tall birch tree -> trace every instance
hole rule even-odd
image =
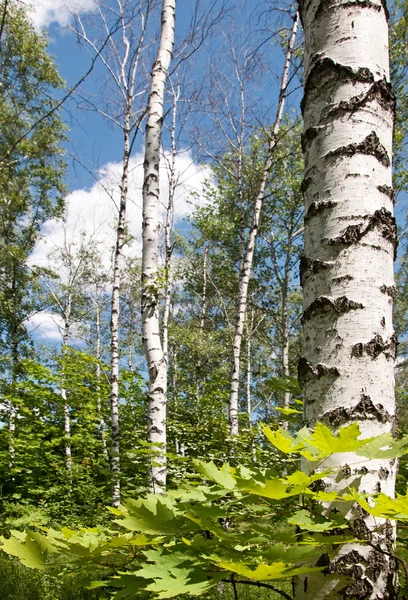
[[[119,413],[119,345],[120,293],[123,274],[124,248],[127,241],[126,230],[126,218],[129,190],[129,167],[132,150],[145,111],[136,104],[136,100],[143,90],[138,88],[139,82],[137,78],[142,52],[145,46],[145,36],[150,14],[154,6],[154,0],[139,0],[138,2],[117,0],[115,8],[106,6],[101,1],[97,5],[97,21],[104,42],[96,42],[77,14],[75,32],[79,40],[87,49],[91,56],[97,56],[105,69],[112,92],[111,98],[102,106],[95,102],[92,97],[83,96],[82,108],[99,113],[119,130],[122,136],[122,160],[119,187],[119,198],[115,246],[113,258],[113,270],[111,316],[111,374],[110,378],[111,430],[111,450],[110,455],[112,478],[112,506],[118,506],[120,502],[120,436]],[[115,201],[114,194],[111,199]]]
[[[270,138],[264,167],[253,209],[253,216],[245,247],[245,251],[240,266],[237,309],[233,342],[229,401],[228,410],[230,427],[229,432],[231,436],[236,436],[239,432],[238,416],[241,349],[247,307],[248,289],[252,266],[256,239],[258,231],[262,206],[268,179],[272,165],[273,158],[282,119],[289,78],[289,72],[298,26],[298,14],[296,13],[288,42],[284,66],[282,74],[275,120]]]
[[[303,332],[303,356],[299,363],[299,377],[304,389],[304,417],[306,425],[312,429],[317,419],[334,428],[358,421],[363,438],[396,431],[394,391],[394,365],[396,341],[392,323],[392,300],[395,293],[393,270],[396,241],[391,169],[394,101],[389,80],[387,5],[380,0],[365,2],[353,1],[313,0],[299,3],[305,37],[305,83],[303,100],[305,172],[303,187],[305,202],[305,249],[301,264],[301,275],[304,293]],[[295,582],[295,600],[362,598],[381,600],[396,598],[395,560],[389,557],[395,538],[395,528],[388,522],[375,520],[356,506],[351,506],[345,516],[356,536],[369,543],[352,542],[319,559],[324,570]],[[393,497],[396,472],[395,460],[379,459],[364,461],[352,452],[347,457],[348,467],[336,453],[324,464],[324,468],[333,467],[335,475],[324,477],[325,491],[350,486],[370,494],[382,492]],[[328,513],[336,507],[327,504],[325,509]]]
[[[167,391],[167,360],[164,354],[160,337],[159,320],[158,280],[159,268],[159,195],[160,191],[159,180],[160,149],[162,128],[165,87],[174,45],[176,0],[163,0],[162,6],[160,39],[157,55],[152,68],[150,93],[148,102],[145,144],[143,195],[143,244],[142,267],[142,335],[149,372],[148,409],[148,417],[147,434],[148,440],[156,449],[151,461],[149,477],[152,491],[158,493],[164,491],[166,484],[166,413]]]

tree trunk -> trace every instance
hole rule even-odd
[[[298,16],[296,13],[287,49],[286,58],[282,75],[277,111],[274,125],[267,152],[266,162],[263,170],[257,196],[254,205],[254,210],[242,267],[239,278],[238,305],[233,344],[231,374],[230,378],[229,415],[229,421],[230,425],[229,432],[232,437],[239,434],[238,415],[239,387],[240,373],[241,346],[246,313],[248,289],[254,254],[256,238],[258,231],[260,217],[267,181],[271,168],[278,135],[283,114],[284,105],[288,82],[289,69],[292,57],[298,24]]]
[[[312,428],[317,419],[334,428],[358,421],[363,437],[374,436],[396,430],[394,391],[394,362],[396,351],[396,340],[392,324],[392,299],[395,294],[393,264],[396,242],[391,169],[394,101],[389,81],[388,30],[386,4],[380,0],[361,2],[357,0],[300,2],[300,10],[306,41],[305,51],[304,130],[305,175],[303,186],[305,201],[305,247],[301,265],[301,276],[304,294],[303,332],[303,356],[299,362],[299,379],[304,389],[306,425]],[[325,570],[295,581],[295,600],[327,598],[331,600],[362,599],[382,600],[396,598],[396,561],[383,553],[392,550],[396,533],[391,523],[372,518],[357,507],[348,507],[346,516],[355,535],[369,541],[371,545],[350,543],[325,558]],[[324,469],[334,467],[335,475],[325,478],[325,491],[350,485],[369,494],[382,492],[393,497],[396,471],[396,460],[365,460],[350,452],[346,462],[353,466],[351,475],[343,468],[343,481],[339,481],[339,469],[346,467],[344,455],[334,455],[324,463]]]
[[[96,391],[97,395],[97,410],[100,427],[100,431],[102,446],[102,450],[105,458],[109,462],[108,452],[106,438],[106,424],[103,416],[100,392],[101,367],[100,365],[101,353],[100,330],[100,317],[99,296],[97,291],[95,302],[95,317],[96,339],[96,346],[95,350],[96,358],[96,371],[97,387]]]
[[[125,242],[125,230],[128,187],[128,175],[130,155],[130,117],[132,106],[132,98],[128,96],[123,130],[124,138],[124,150],[120,190],[120,200],[116,243],[114,259],[111,313],[111,367],[110,390],[111,418],[111,461],[112,483],[112,506],[117,507],[120,502],[120,437],[119,414],[119,323],[120,297],[120,287],[122,279],[123,259],[123,249]]]
[[[65,384],[65,372],[66,350],[68,344],[70,324],[71,322],[71,298],[70,291],[68,291],[64,313],[64,329],[62,347],[62,380],[60,393],[63,401],[64,418],[65,452],[65,456],[66,468],[69,474],[71,478],[72,465],[71,442],[71,432],[70,411],[67,399]]]
[[[160,148],[163,114],[164,91],[174,43],[175,13],[176,0],[163,0],[162,7],[160,40],[157,57],[152,69],[150,94],[148,102],[145,147],[143,195],[143,244],[142,267],[142,335],[149,372],[148,409],[147,438],[154,448],[149,474],[152,493],[162,493],[166,485],[166,414],[167,392],[167,364],[160,339],[158,305],[158,293],[159,205],[159,178]]]
[[[168,363],[168,327],[170,314],[172,281],[171,270],[171,258],[172,254],[171,233],[174,210],[174,198],[176,186],[176,135],[177,103],[179,95],[173,88],[173,106],[171,136],[171,154],[169,180],[169,192],[165,228],[165,263],[164,267],[165,273],[165,299],[162,324],[163,340],[163,354],[167,365]]]

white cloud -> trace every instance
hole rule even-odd
[[[40,338],[45,341],[61,343],[63,327],[64,327],[63,320],[59,315],[49,312],[41,312],[31,316],[26,321],[26,326],[27,330],[30,334]]]
[[[71,22],[73,14],[78,13],[86,13],[92,11],[96,5],[96,0],[34,0],[31,5],[30,11],[32,19],[36,28],[48,27],[51,23],[56,23],[62,26],[66,26]]]
[[[115,244],[115,224],[117,219],[120,190],[121,162],[106,164],[98,173],[99,183],[95,183],[89,190],[79,189],[69,194],[66,200],[66,214],[65,223],[61,221],[48,221],[43,228],[43,237],[37,245],[30,258],[30,265],[53,267],[49,254],[63,245],[65,239],[79,247],[81,237],[88,242],[92,238],[92,245],[99,246],[103,264],[108,269],[111,264],[112,250]],[[203,199],[192,197],[192,192],[201,192],[204,182],[210,174],[208,169],[197,164],[189,152],[184,152],[176,158],[177,183],[174,201],[174,223],[176,227],[181,225],[184,218],[191,213],[196,205],[204,203]],[[141,257],[142,245],[142,206],[143,154],[139,153],[131,159],[129,177],[127,213],[127,220],[130,233],[135,237],[135,243],[125,251],[129,255]],[[44,312],[44,324],[41,320],[43,315],[36,315],[28,329],[38,326],[38,335],[51,341],[61,339],[59,317]],[[160,221],[164,227],[169,186],[168,161],[162,159],[160,167]]]
[[[122,166],[120,162],[106,164],[99,172],[98,177],[99,183],[95,183],[89,190],[79,189],[69,194],[66,200],[66,214],[65,225],[67,238],[73,243],[84,233],[86,239],[92,238],[95,244],[100,244],[103,254],[104,262],[110,261],[111,253],[115,243],[115,225],[117,217],[120,194],[119,186]],[[174,224],[180,225],[184,217],[191,213],[195,205],[204,201],[192,197],[192,192],[201,192],[204,181],[209,175],[209,170],[197,164],[188,151],[176,157],[177,184],[174,201]],[[135,237],[136,241],[132,247],[132,255],[141,256],[142,242],[142,194],[143,172],[143,155],[139,152],[130,162],[128,190],[127,219],[130,233]],[[30,259],[30,263],[40,266],[48,266],[48,255],[55,249],[62,246],[64,238],[64,223],[60,221],[49,221],[44,226],[42,239],[37,245]],[[164,225],[169,186],[169,180],[166,160],[162,160],[160,167],[160,220]]]

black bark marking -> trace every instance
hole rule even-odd
[[[319,202],[313,202],[310,206],[308,211],[304,219],[305,223],[309,221],[313,217],[328,209],[334,208],[338,203],[331,201],[323,201]]]
[[[382,285],[380,288],[380,291],[385,294],[386,294],[392,298],[394,298],[397,296],[398,292],[398,291],[395,285],[391,286]]]
[[[321,0],[313,18],[318,19],[322,17],[326,13],[333,9],[346,8],[356,7],[367,8],[374,10],[377,12],[381,12],[381,6],[375,3],[370,0],[349,0],[340,4],[333,2],[331,3],[326,0]]]
[[[348,113],[353,113],[375,99],[383,109],[395,112],[395,97],[393,93],[391,84],[384,78],[374,82],[370,87],[368,91],[353,97],[349,100],[343,100],[336,106],[328,110],[327,114],[324,115],[324,119],[332,119]]]
[[[346,275],[333,278],[332,281],[334,283],[340,283],[354,280],[354,277],[348,274],[346,274]]]
[[[334,427],[340,427],[341,425],[355,421],[370,420],[374,420],[383,423],[391,422],[393,418],[384,408],[382,404],[374,405],[370,397],[362,392],[361,399],[355,407],[346,408],[344,407],[340,407],[323,415],[322,421],[327,423]]]
[[[317,379],[328,376],[333,378],[340,376],[340,374],[337,367],[331,367],[320,363],[313,365],[303,356],[298,363],[298,380],[302,387],[309,381]]]
[[[312,177],[305,177],[302,181],[300,188],[302,194],[305,194],[309,186],[312,182]]]
[[[341,235],[328,241],[329,245],[343,244],[347,245],[356,244],[369,232],[377,228],[381,233],[382,237],[392,244],[394,248],[394,255],[395,257],[398,244],[397,226],[395,218],[392,213],[384,208],[382,208],[374,212],[373,216],[369,216],[367,224],[363,223],[351,225],[347,227],[342,231]]]
[[[348,580],[352,580],[347,585],[338,592],[339,596],[344,600],[350,599],[357,600],[366,600],[370,595],[374,588],[373,584],[369,580],[364,577],[364,571],[362,564],[366,565],[366,559],[355,550],[352,551],[331,562],[330,573],[340,574],[346,576]]]
[[[308,258],[303,254],[300,261],[300,279],[302,287],[304,286],[306,281],[312,276],[320,272],[320,271],[328,269],[331,265],[330,263],[323,261],[317,260],[313,260]]]
[[[326,575],[330,574],[330,569],[329,569],[331,562],[328,554],[324,553],[319,558],[315,566],[318,567],[322,568],[322,573]]]
[[[360,68],[356,71],[350,67],[336,62],[328,57],[324,57],[317,55],[311,61],[312,65],[305,83],[304,90],[304,95],[301,104],[301,110],[303,115],[307,100],[307,96],[311,91],[321,88],[322,80],[330,77],[335,79],[343,84],[350,81],[354,82],[369,83],[373,84],[375,80],[372,72],[367,68]]]
[[[353,346],[351,353],[351,356],[355,358],[362,358],[365,354],[373,360],[375,360],[380,354],[384,353],[386,357],[395,360],[398,344],[395,332],[387,341],[384,341],[381,335],[377,334],[367,343],[359,343]]]
[[[390,474],[390,472],[386,468],[382,466],[379,470],[378,473],[380,480],[387,480]]]
[[[311,126],[304,131],[301,136],[301,143],[302,151],[305,153],[307,146],[315,139],[319,132],[319,129],[323,129],[324,128],[320,128]]]
[[[302,323],[305,323],[317,314],[335,312],[337,315],[344,314],[352,310],[361,309],[365,307],[361,303],[353,301],[345,296],[342,296],[333,300],[325,296],[321,296],[314,301],[309,306],[304,312],[302,318]]]
[[[156,379],[158,374],[158,370],[155,364],[149,369],[150,381],[152,383],[154,383]]]
[[[326,154],[326,158],[341,158],[347,156],[352,156],[356,154],[361,154],[373,156],[383,165],[388,168],[390,165],[390,159],[385,148],[381,143],[376,133],[373,130],[361,143],[354,143],[340,147],[335,150],[331,151]]]
[[[396,194],[393,188],[387,185],[381,185],[377,186],[377,188],[380,192],[386,195],[393,203],[395,205]]]

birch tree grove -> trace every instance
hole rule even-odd
[[[151,489],[155,494],[164,491],[166,483],[166,413],[167,391],[167,361],[164,354],[160,337],[158,292],[159,246],[159,176],[160,150],[165,86],[174,46],[176,0],[163,0],[162,6],[160,39],[157,56],[152,68],[150,93],[148,101],[145,146],[143,195],[143,239],[142,272],[142,335],[149,372],[148,413],[147,438],[150,443],[155,446],[154,455],[151,460],[150,475]]]
[[[282,119],[289,77],[289,72],[298,26],[298,13],[294,19],[291,33],[289,38],[284,66],[281,81],[276,116],[268,147],[266,160],[259,186],[258,192],[254,204],[252,221],[247,241],[239,278],[238,304],[233,343],[229,403],[230,436],[235,436],[239,434],[238,413],[239,389],[241,353],[241,348],[247,305],[248,289],[254,254],[256,238],[258,231],[261,212],[268,178],[272,165],[273,158]]]
[[[305,246],[301,269],[304,298],[303,329],[304,333],[303,356],[299,363],[299,378],[304,390],[304,419],[309,428],[319,419],[334,429],[358,421],[363,438],[396,431],[394,392],[394,362],[396,351],[396,339],[392,324],[392,299],[394,295],[393,263],[396,246],[396,226],[393,214],[393,198],[391,168],[394,102],[389,79],[387,10],[384,1],[314,1],[299,4],[305,35],[305,83],[303,100],[305,172],[303,187],[305,202]],[[295,586],[295,599],[329,598],[333,600],[349,598],[396,599],[396,561],[389,556],[395,540],[395,527],[388,521],[373,518],[357,506],[349,507],[346,517],[356,538],[368,540],[369,544],[348,543],[332,555],[322,557],[319,563],[325,567],[323,571],[298,580]],[[324,477],[325,490],[354,487],[369,494],[381,492],[393,497],[396,472],[396,460],[374,459],[369,462],[350,452],[347,457],[334,454],[324,464],[324,468],[333,467],[336,475]],[[328,515],[335,507],[327,504],[325,509]],[[339,482],[339,470],[342,466],[343,479]]]

